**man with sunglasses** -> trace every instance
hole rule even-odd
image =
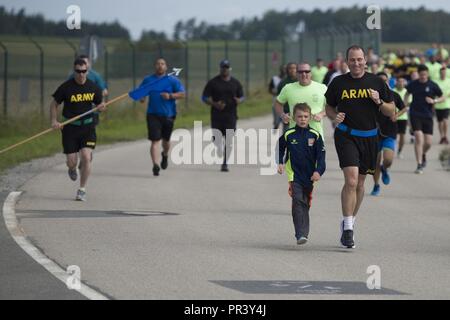
[[[100,111],[104,111],[106,107],[103,103],[102,90],[93,82],[87,78],[88,68],[86,62],[82,59],[76,59],[74,63],[74,78],[68,80],[58,87],[53,96],[53,100],[50,107],[51,120],[51,124],[54,129],[62,129],[62,141],[64,153],[67,159],[68,175],[72,181],[76,181],[78,177],[77,168],[79,154],[81,163],[80,170],[80,187],[77,192],[76,201],[86,201],[86,186],[91,170],[91,159],[92,151],[96,145],[96,134],[93,114],[88,115],[63,127],[61,123],[57,120],[57,111],[59,105],[64,102],[64,105],[62,113],[64,121],[70,119],[86,112],[92,109],[94,105],[98,106]]]
[[[295,122],[293,122],[289,115],[283,112],[283,104],[288,103],[292,115],[292,110],[298,103],[306,103],[311,107],[312,115],[311,120],[309,124],[311,128],[318,132],[324,138],[323,124],[323,119],[326,115],[325,108],[325,92],[327,91],[327,87],[323,84],[313,81],[312,82],[311,66],[307,63],[302,63],[297,66],[298,81],[285,86],[277,98],[276,104],[277,112],[281,117],[284,123],[290,123],[290,126],[295,126]]]

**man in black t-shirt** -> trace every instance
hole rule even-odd
[[[62,141],[64,152],[67,158],[68,173],[71,180],[76,181],[78,176],[77,172],[78,154],[79,152],[81,164],[80,168],[81,174],[80,183],[80,187],[77,192],[76,200],[81,201],[86,201],[86,185],[91,169],[91,162],[92,150],[95,149],[96,141],[96,136],[94,119],[92,114],[83,117],[63,127],[61,123],[57,121],[57,110],[59,105],[64,102],[63,112],[62,113],[64,121],[82,114],[92,109],[94,104],[98,106],[100,111],[105,110],[105,106],[102,101],[102,91],[96,84],[87,78],[88,68],[86,62],[82,59],[77,59],[74,63],[74,78],[68,80],[58,87],[53,96],[54,100],[51,103],[50,109],[51,115],[51,124],[54,129],[62,129]]]
[[[391,91],[379,77],[365,71],[366,62],[364,49],[358,46],[352,46],[347,51],[346,58],[350,73],[336,77],[329,86],[325,95],[327,100],[326,112],[328,116],[338,124],[334,136],[336,148],[340,164],[344,174],[345,182],[342,192],[342,205],[344,220],[341,225],[342,230],[341,243],[346,248],[355,248],[353,233],[354,220],[363,200],[364,194],[364,184],[367,174],[374,175],[378,151],[378,139],[377,118],[380,111],[387,116],[394,116],[395,108]]]
[[[400,95],[396,92],[392,91],[394,98],[394,104],[399,111],[389,118],[382,113],[380,111],[378,116],[379,136],[379,151],[377,161],[376,171],[374,175],[374,187],[371,196],[379,196],[381,187],[379,183],[381,175],[383,184],[388,185],[390,184],[391,180],[388,169],[392,166],[395,156],[396,140],[398,132],[397,119],[404,114],[407,110]],[[389,77],[384,71],[376,74],[388,85],[389,83]]]
[[[231,76],[231,66],[229,60],[224,60],[220,62],[220,74],[209,81],[203,91],[202,100],[207,104],[211,106],[211,127],[221,132],[223,139],[219,139],[216,137],[215,142],[218,148],[219,155],[223,149],[223,163],[221,169],[222,172],[228,172],[227,160],[231,153],[232,136],[229,134],[227,138],[227,132],[235,132],[238,118],[237,111],[237,106],[244,101],[244,95],[242,85],[238,80]],[[225,139],[225,144],[222,143]]]
[[[413,99],[409,109],[411,126],[415,137],[415,152],[417,164],[416,174],[422,174],[424,169],[426,166],[426,154],[431,147],[432,143],[433,129],[434,125],[433,118],[434,105],[441,102],[445,101],[445,97],[439,86],[429,78],[429,70],[425,65],[421,65],[418,70],[419,72],[419,79],[411,82],[406,88],[407,92],[404,98],[404,103],[408,106],[410,97],[412,94]]]

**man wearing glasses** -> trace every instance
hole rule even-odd
[[[87,181],[91,171],[91,159],[92,151],[96,145],[96,134],[93,114],[88,115],[63,127],[61,123],[57,120],[57,110],[59,105],[64,102],[64,105],[62,113],[64,121],[70,119],[86,112],[92,109],[94,105],[98,106],[100,111],[104,111],[106,107],[103,103],[102,90],[93,82],[87,78],[88,68],[86,62],[82,59],[76,59],[74,63],[74,78],[67,81],[60,85],[53,95],[54,100],[51,103],[50,109],[51,119],[51,124],[54,129],[62,129],[62,141],[64,153],[67,157],[68,175],[72,181],[76,181],[78,177],[77,171],[78,155],[79,153],[81,162],[80,171],[80,187],[77,192],[76,201],[86,201],[86,189]]]
[[[290,123],[291,127],[295,126],[295,122],[290,118],[289,114],[285,114],[283,111],[283,106],[286,102],[290,108],[291,114],[294,107],[300,103],[306,103],[311,107],[312,115],[310,123],[310,127],[315,130],[324,138],[323,123],[322,119],[326,116],[325,107],[325,92],[327,91],[327,87],[323,84],[313,81],[312,82],[311,66],[306,63],[302,63],[297,66],[298,82],[292,83],[285,86],[277,98],[276,105],[276,109],[282,120],[286,124]]]

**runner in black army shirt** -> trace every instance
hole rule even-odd
[[[384,82],[375,75],[365,72],[366,62],[364,50],[358,46],[352,46],[347,51],[347,63],[350,69],[350,73],[339,76],[332,81],[325,95],[327,100],[327,115],[338,124],[335,133],[335,144],[339,159],[340,165],[344,172],[345,182],[342,192],[342,205],[344,220],[341,226],[342,230],[341,243],[344,247],[354,248],[353,227],[355,217],[361,205],[364,195],[364,183],[367,174],[374,174],[375,170],[378,151],[378,140],[377,117],[379,110],[387,116],[393,115],[395,111],[395,106],[392,102],[393,96],[390,90]]]
[[[94,105],[100,106],[100,112],[106,108],[102,102],[102,91],[95,83],[87,79],[87,75],[88,69],[85,61],[81,59],[77,59],[74,63],[74,71],[75,77],[66,81],[57,89],[53,95],[54,99],[51,104],[51,120],[53,129],[62,129],[62,139],[64,154],[66,154],[69,177],[74,181],[77,180],[77,176],[78,153],[80,153],[81,169],[80,187],[77,193],[76,200],[82,201],[86,201],[86,185],[91,169],[91,156],[96,144],[96,135],[93,114],[88,115],[62,128],[61,123],[57,121],[57,108],[64,101],[63,115],[64,121],[84,113],[92,109]]]

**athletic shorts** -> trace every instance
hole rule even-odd
[[[448,119],[449,117],[450,109],[445,109],[441,110],[436,110],[436,114],[438,122],[441,122]]]
[[[411,116],[410,120],[412,129],[414,132],[417,131],[421,131],[425,134],[429,135],[433,135],[433,128],[434,124],[432,118],[428,118],[413,116]]]
[[[380,137],[379,140],[379,152],[381,152],[385,149],[389,149],[395,152],[396,146],[396,139],[395,139],[391,137]]]
[[[237,119],[236,117],[231,115],[230,116],[226,115],[228,116],[223,116],[219,118],[211,118],[211,128],[219,130],[222,134],[224,136],[226,136],[226,130],[230,130],[230,129],[234,131],[236,130],[237,123]]]
[[[147,118],[148,138],[151,141],[160,141],[162,138],[166,141],[170,141],[171,135],[174,127],[175,117],[167,117],[150,114],[147,114]]]
[[[64,154],[69,154],[78,153],[81,149],[86,148],[95,149],[96,143],[96,133],[95,126],[91,124],[89,125],[78,126],[69,124],[65,126],[62,130],[62,138],[63,150]]]
[[[378,151],[379,146],[378,143],[378,136],[368,137],[366,138],[353,136],[346,132],[344,132],[337,128],[334,135],[335,145],[338,156],[341,169],[348,167],[359,167],[359,175],[372,175],[375,173]]]
[[[407,125],[408,121],[406,120],[397,120],[398,134],[406,134]]]

